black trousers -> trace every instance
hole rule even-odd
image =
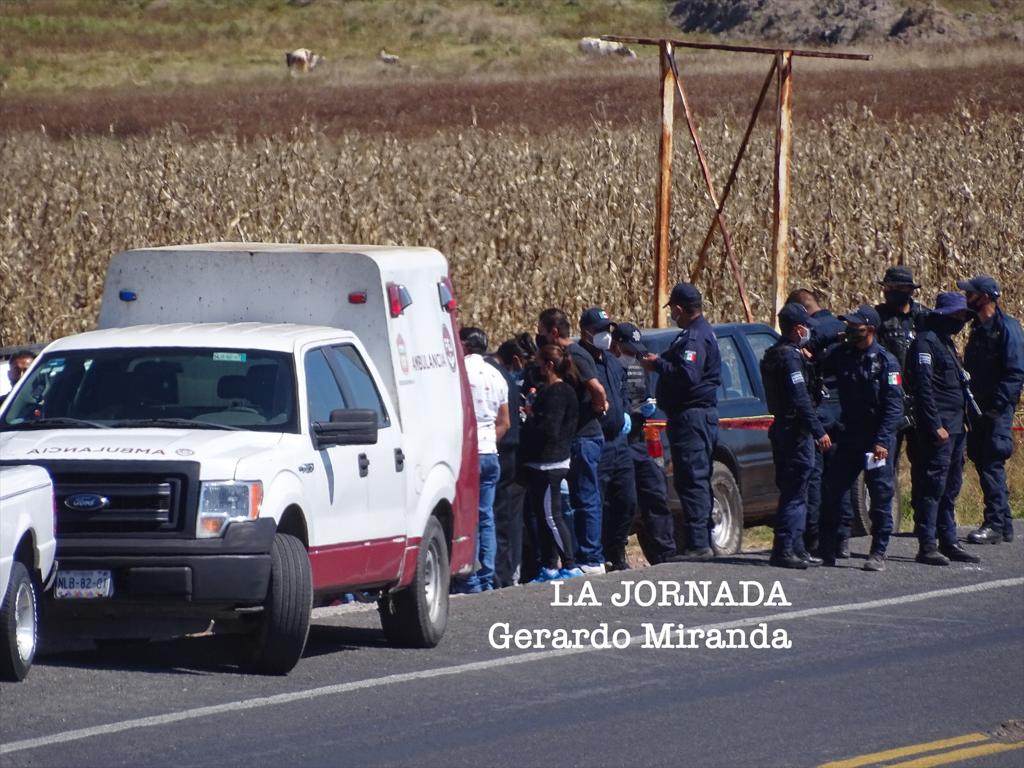
[[[557,569],[561,557],[561,566],[566,569],[575,567],[572,537],[561,510],[561,483],[568,473],[568,469],[541,470],[526,466],[526,511],[536,524],[541,567]]]
[[[522,563],[523,545],[523,513],[526,490],[516,479],[516,464],[517,454],[515,448],[504,448],[499,453],[499,459],[501,475],[496,490],[494,508],[496,535],[495,581],[497,588],[517,585]]]

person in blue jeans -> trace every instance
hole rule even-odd
[[[591,355],[577,343],[572,341],[569,320],[565,312],[556,308],[550,308],[541,313],[538,322],[537,337],[538,347],[551,344],[559,347],[572,358],[579,376],[574,386],[578,401],[578,426],[571,445],[568,479],[577,543],[576,562],[585,574],[605,573],[605,562],[602,541],[603,505],[598,476],[598,468],[604,444],[604,436],[599,419],[608,411],[608,402],[605,391],[598,378]]]
[[[497,444],[509,428],[508,387],[505,377],[493,366],[486,362],[483,356],[487,349],[487,337],[480,328],[466,327],[459,332],[465,356],[466,370],[472,396],[477,428],[480,482],[479,503],[479,517],[476,549],[478,569],[468,577],[453,582],[452,589],[457,592],[470,593],[492,590],[495,586],[496,533],[493,509],[496,489],[501,475]]]

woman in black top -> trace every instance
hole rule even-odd
[[[572,538],[561,509],[560,487],[569,470],[571,443],[577,427],[578,403],[574,385],[578,375],[572,360],[559,346],[547,345],[537,351],[534,380],[540,383],[521,434],[520,450],[522,454],[527,487],[526,510],[534,519],[538,533],[541,569],[535,581],[546,581],[583,576],[582,571],[575,566]]]

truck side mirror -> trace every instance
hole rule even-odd
[[[317,449],[333,445],[357,445],[376,444],[378,437],[378,413],[372,409],[338,409],[331,412],[329,422],[313,422],[312,427],[314,442]]]

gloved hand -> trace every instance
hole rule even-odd
[[[656,400],[653,398],[649,398],[641,405],[640,410],[641,415],[645,418],[649,418],[654,415],[657,409]]]
[[[1002,411],[998,409],[991,409],[984,412],[983,416],[989,421],[994,422],[998,420],[1002,416]]]
[[[623,420],[624,421],[622,430],[622,434],[627,434],[631,431],[632,425],[632,421],[631,417],[629,413],[625,413]]]

